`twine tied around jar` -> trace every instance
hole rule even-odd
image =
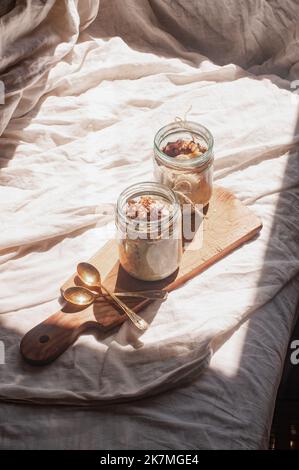
[[[192,132],[192,128],[188,123],[187,119],[187,115],[189,114],[192,109],[192,104],[191,104],[184,114],[184,117],[182,118],[179,116],[175,116],[175,122],[181,123],[179,124],[188,131],[190,132],[192,139],[195,143],[195,137]]]

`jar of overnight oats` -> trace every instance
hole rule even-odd
[[[182,255],[182,234],[181,211],[180,205],[176,195],[172,190],[165,186],[154,182],[144,182],[130,186],[121,193],[118,199],[116,211],[117,238],[119,249],[119,259],[122,266],[129,274],[135,278],[146,281],[155,281],[163,279],[174,273],[178,269]]]
[[[181,120],[169,124],[161,128],[157,133],[154,140],[154,171],[155,179],[175,191],[179,198],[181,204],[186,204],[190,203],[200,205],[204,208],[208,204],[212,194],[213,180],[213,150],[214,140],[212,135],[208,129],[201,125],[194,122]]]

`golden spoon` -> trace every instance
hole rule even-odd
[[[88,263],[79,263],[77,267],[77,273],[81,281],[86,285],[90,287],[97,288],[105,291],[124,312],[131,320],[138,329],[142,330],[146,330],[149,326],[147,322],[138,315],[118,298],[118,297],[109,291],[101,282],[101,277],[99,271],[92,265]]]
[[[94,293],[88,289],[80,286],[67,288],[63,293],[63,296],[67,302],[71,303],[75,305],[86,306],[94,302],[97,298],[101,297],[102,293]],[[113,293],[118,297],[128,297],[150,299],[154,299],[165,300],[168,294],[166,291],[158,290],[153,290],[151,291],[146,291],[124,292],[117,292]]]
[[[89,290],[83,287],[70,287],[63,291],[62,294],[65,300],[70,303],[74,305],[83,306],[87,306],[93,303],[100,294],[95,294]]]

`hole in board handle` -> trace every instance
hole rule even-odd
[[[48,342],[50,338],[49,337],[48,335],[44,335],[40,337],[39,340],[40,343],[44,343]]]

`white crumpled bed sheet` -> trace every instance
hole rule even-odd
[[[26,38],[33,47],[32,60],[21,56],[19,67],[11,61],[12,53],[22,52],[17,37],[13,46],[9,41],[18,17],[13,15],[0,25],[2,32],[8,31],[4,45],[9,52],[0,69],[9,94],[1,116],[0,163],[0,198],[1,220],[0,243],[1,341],[5,343],[6,363],[1,366],[0,398],[5,402],[20,402],[19,406],[2,404],[0,414],[0,447],[5,448],[24,447],[97,448],[253,448],[266,446],[276,392],[298,299],[298,208],[299,204],[298,127],[299,97],[289,91],[290,82],[275,75],[255,76],[236,65],[217,65],[199,53],[186,50],[183,38],[176,38],[167,29],[175,15],[159,26],[155,14],[164,2],[140,1],[135,9],[131,0],[117,2],[118,14],[114,21],[113,3],[103,1],[96,22],[78,38],[80,26],[84,29],[96,13],[96,2],[52,1],[44,9],[34,10],[42,25]],[[215,182],[231,190],[263,219],[264,228],[259,236],[171,294],[166,304],[150,306],[143,315],[152,325],[141,337],[128,322],[110,336],[85,335],[53,364],[45,368],[35,368],[23,363],[19,355],[18,344],[23,334],[59,308],[58,299],[59,287],[72,272],[77,262],[89,258],[105,241],[105,216],[101,211],[102,204],[115,202],[119,191],[134,181],[152,179],[152,143],[155,132],[164,124],[185,113],[192,106],[187,118],[205,124],[215,136]],[[75,409],[22,407],[21,403],[57,405],[99,406],[97,411]],[[60,429],[60,436],[41,430],[50,424],[52,429]],[[210,346],[216,351],[207,369]],[[290,78],[297,66],[294,61],[288,72]],[[143,29],[142,39],[138,42],[138,27]],[[140,397],[144,400],[115,404]],[[27,418],[38,411],[38,419]],[[280,63],[278,52],[273,68]],[[264,72],[269,73],[267,59]]]

